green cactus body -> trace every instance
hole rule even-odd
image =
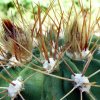
[[[82,4],[82,0],[77,1],[77,0],[71,2],[70,6],[71,5],[69,10],[65,12],[62,7],[60,0],[57,1],[57,6],[55,0],[51,1],[49,6],[45,7],[40,4],[36,4],[32,9],[32,13],[33,12],[29,18],[33,17],[30,22],[31,23],[27,22],[28,18],[24,20],[22,7],[18,0],[14,0],[14,4],[20,16],[21,20],[17,18],[17,16],[13,16],[17,19],[14,21],[20,20],[16,25],[13,20],[2,18],[0,25],[0,58],[0,95],[0,99],[9,100],[100,100],[100,81],[99,76],[100,78],[100,35],[97,36],[94,34],[96,30],[100,30],[99,23],[99,11],[96,17],[92,14],[93,10],[91,7],[91,2],[86,2],[90,3],[89,7],[84,7],[84,4]],[[26,1],[29,3],[23,5],[27,7],[25,8],[30,8],[30,2]],[[28,12],[27,16],[29,14],[29,10]],[[32,23],[32,26],[29,24]],[[21,23],[21,25],[18,24]]]
[[[54,78],[49,76],[45,76],[44,81],[43,89],[43,93],[41,94],[43,94],[41,98],[43,99],[41,100],[59,100],[63,95],[64,94],[62,88],[62,81],[59,79]],[[51,73],[58,76],[61,76],[61,72],[60,71],[56,71],[56,72]]]
[[[26,100],[37,99],[35,100],[40,100],[41,98],[42,89],[43,85],[44,75],[37,72],[32,71],[26,68],[26,69],[23,70],[19,75],[25,80],[28,76],[32,75],[32,77],[31,77],[24,82],[24,90],[21,92],[23,96]]]

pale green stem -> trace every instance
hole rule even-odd
[[[26,100],[24,98],[20,93],[21,92],[18,93],[22,100]]]
[[[100,88],[100,85],[92,85],[90,86]]]
[[[35,71],[49,76],[60,79],[73,82],[73,80],[71,79],[58,76],[51,74],[47,73],[47,72],[36,69],[30,67],[26,67],[28,68]]]
[[[83,100],[82,93],[82,91],[80,91],[80,100]]]
[[[4,100],[4,99],[7,95],[7,94],[3,96],[0,98],[0,100]]]
[[[63,100],[69,95],[77,88],[75,87],[73,87],[67,94],[60,99],[61,100]]]
[[[7,89],[9,87],[0,87],[0,89]]]
[[[100,69],[88,76],[88,78],[90,78],[94,76],[100,72]]]
[[[88,96],[90,96],[92,100],[96,100],[95,97],[90,93],[92,92],[87,92],[86,93],[90,95]]]

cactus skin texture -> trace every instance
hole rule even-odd
[[[66,37],[62,37],[59,36],[60,32],[60,30],[64,30],[62,28],[62,24],[64,24],[63,20],[61,19],[65,19],[63,16],[63,12],[60,16],[59,24],[52,23],[57,27],[55,29],[55,26],[53,31],[53,28],[49,29],[49,30],[48,34],[43,35],[42,24],[43,26],[42,21],[45,20],[45,16],[43,20],[41,17],[41,10],[40,5],[37,5],[38,10],[36,14],[37,14],[39,23],[39,29],[38,31],[30,30],[28,34],[26,34],[28,31],[25,32],[20,29],[23,35],[24,36],[20,35],[20,31],[18,31],[19,27],[16,26],[11,23],[9,24],[12,24],[16,33],[13,34],[13,39],[11,33],[13,33],[13,29],[12,32],[7,26],[2,28],[6,29],[6,33],[3,29],[4,34],[10,42],[8,43],[11,43],[10,49],[8,44],[6,44],[8,49],[7,53],[10,52],[11,56],[15,58],[19,63],[15,65],[10,66],[9,61],[10,63],[10,58],[5,60],[8,60],[7,64],[3,65],[4,58],[0,64],[1,65],[0,72],[0,99],[5,100],[99,100],[100,98],[100,78],[99,80],[100,74],[100,37],[98,37],[94,35],[92,37],[88,37],[88,41],[85,36],[84,34],[84,36],[79,33],[77,35],[76,29],[77,28],[73,26],[74,28],[72,32],[73,34],[72,38],[70,34],[70,38],[68,41],[64,38]],[[82,37],[85,37],[86,43],[84,43],[83,47],[81,50],[88,48],[90,50],[91,56],[88,57],[88,54],[85,58],[75,59],[72,58],[67,55],[66,51],[70,52],[69,51],[73,49],[71,53],[77,52],[80,54],[79,50],[80,48],[77,42],[81,40],[79,37],[83,40],[79,43],[82,44],[81,42],[84,42],[84,38]],[[21,81],[23,85],[23,88],[19,89],[21,90],[16,92],[17,96],[15,97],[10,97],[8,91],[9,93],[8,88],[10,84],[15,85],[12,80],[16,80],[19,76],[23,79]],[[49,58],[54,58],[52,59],[56,62],[53,71],[49,73],[43,66],[43,65],[47,60],[48,62],[48,67],[50,67],[50,62]],[[84,83],[87,82],[83,80],[84,82],[80,85],[79,85],[80,81],[83,81],[81,79],[77,79],[79,82],[78,84],[72,77],[73,75],[74,79],[77,74],[80,74],[82,78],[85,77],[89,80],[89,83]],[[33,36],[37,39],[38,43],[37,46],[33,48],[32,45],[32,37],[31,31],[34,31],[35,36]],[[89,85],[90,87],[89,91],[80,91],[84,89],[82,87],[87,88]],[[75,39],[77,40],[74,42],[78,45],[72,44],[74,45],[71,44],[71,40],[73,37],[73,43]],[[52,9],[51,5],[47,10]],[[3,41],[4,45],[8,42]],[[19,6],[18,2],[16,2],[18,7],[20,7]],[[66,35],[66,29],[64,29],[65,31],[65,36],[69,34]],[[84,17],[83,19],[83,23],[85,21]],[[21,39],[23,39],[23,41],[21,44]],[[75,38],[74,38],[74,34],[76,36],[76,38]],[[28,56],[31,59],[27,59]],[[46,14],[48,13],[50,11],[47,11]],[[18,8],[18,9],[20,13],[20,9]],[[84,13],[82,14],[86,17]],[[54,21],[52,18],[50,20]],[[17,46],[17,51],[15,47]],[[36,23],[38,22],[35,19]],[[51,1],[52,7],[53,5]],[[9,33],[7,36],[7,32]],[[17,35],[17,39],[16,37],[15,35]],[[36,26],[33,27],[37,28]],[[80,9],[83,10],[83,8]],[[8,32],[11,31],[10,33]],[[20,37],[22,36],[23,38]],[[27,38],[24,37],[26,36]],[[26,40],[29,39],[31,40]],[[23,54],[25,53],[26,55]]]
[[[31,64],[26,64],[24,69],[24,67],[22,67],[8,68],[7,71],[14,77],[12,78],[8,75],[4,69],[2,70],[0,74],[1,74],[7,78],[7,79],[11,80],[15,79],[19,76],[21,76],[24,81],[27,77],[32,76],[24,82],[24,88],[21,92],[21,93],[25,100],[30,100],[34,99],[39,100],[59,100],[67,93],[73,88],[73,82],[71,82],[64,80],[59,79],[49,76],[45,75],[28,68],[26,67],[36,68]],[[64,59],[73,71],[75,73],[81,73],[81,72],[85,65],[87,60],[81,60],[79,61],[71,59],[70,58],[66,56],[66,53],[63,58],[65,58]],[[94,54],[92,59],[89,65],[89,67],[85,74],[85,76],[88,76],[98,70],[100,70],[100,58],[99,60],[100,54],[97,52],[100,50],[96,50]],[[52,74],[59,76],[70,78],[71,78],[72,73],[68,70],[66,65],[62,59],[61,62],[59,65],[59,69],[53,72]],[[73,92],[66,98],[64,100],[70,99],[73,100],[80,100],[80,91],[77,89],[75,89],[74,92]],[[100,96],[99,94],[100,90],[99,88],[95,87],[91,87],[91,93],[94,95],[95,99],[99,100]],[[91,82],[97,82],[95,83],[99,84],[99,73],[88,80]],[[0,79],[0,86],[8,87],[8,82],[4,82],[6,81],[1,78]],[[88,95],[90,94],[83,93],[83,100],[92,100],[92,98]],[[10,97],[5,97],[5,100],[10,100]],[[17,96],[16,99],[21,99],[20,96]],[[32,63],[36,63],[37,62],[33,59]],[[1,98],[4,94],[0,94]],[[33,52],[37,52],[37,49],[36,51]]]

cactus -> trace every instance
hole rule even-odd
[[[70,8],[68,12],[63,11],[62,6],[60,0],[56,1],[58,6],[56,8],[54,0],[50,2],[49,6],[45,10],[40,4],[36,4],[36,9],[37,9],[34,13],[34,18],[30,21],[34,23],[27,22],[28,18],[24,19],[23,14],[23,7],[19,4],[18,0],[15,0],[14,4],[20,16],[18,20],[17,19],[11,20],[7,18],[7,19],[2,18],[0,26],[0,55],[1,62],[0,63],[1,68],[0,69],[0,99],[9,100],[99,100],[100,96],[99,94],[100,90],[100,83],[99,79],[100,67],[100,35],[96,35],[99,29],[99,10],[96,17],[94,16],[92,11],[91,0],[90,0],[89,4],[89,8],[85,8],[83,2],[80,0],[76,3],[72,0]],[[56,11],[57,8],[60,11]]]

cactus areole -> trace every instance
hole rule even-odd
[[[78,88],[81,92],[89,92],[89,91],[91,87],[90,83],[87,77],[83,76],[81,75],[83,74],[75,74],[75,77],[73,74],[71,78],[74,80],[74,87]]]
[[[49,63],[46,59],[43,65],[43,68],[46,69],[47,72],[49,73],[53,72],[53,71],[55,64],[56,61],[52,58],[49,58],[49,62],[50,61]]]
[[[8,94],[11,98],[16,98],[17,95],[22,91],[23,88],[22,78],[21,77],[18,77],[17,79],[12,81],[13,84],[9,84],[9,86],[7,90],[8,90]],[[14,85],[13,85],[14,84]]]

